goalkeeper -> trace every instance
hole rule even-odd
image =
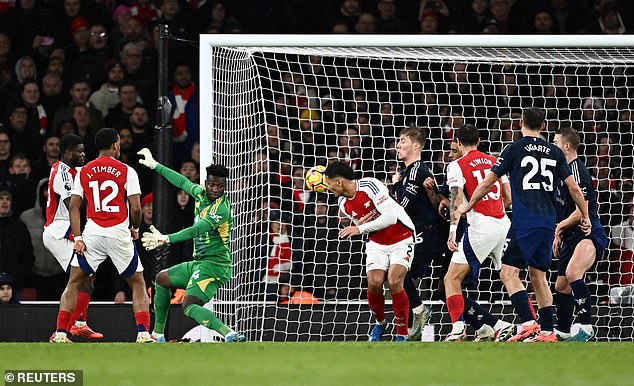
[[[161,234],[154,226],[150,227],[151,232],[144,233],[142,239],[143,246],[150,251],[164,244],[182,242],[193,238],[194,248],[193,261],[181,263],[158,273],[155,283],[156,293],[154,298],[155,324],[152,334],[158,342],[165,342],[164,329],[170,305],[171,294],[170,289],[187,289],[182,305],[184,314],[202,325],[223,335],[226,342],[241,342],[246,340],[245,336],[230,329],[210,310],[202,306],[212,299],[220,287],[229,281],[233,270],[229,244],[233,221],[231,205],[225,192],[226,180],[228,173],[227,168],[221,165],[211,165],[206,169],[207,175],[204,187],[193,183],[184,176],[158,163],[153,157],[149,149],[145,148],[137,152],[142,158],[138,162],[154,170],[175,186],[185,191],[195,199],[195,217],[193,225],[176,233],[165,235]]]

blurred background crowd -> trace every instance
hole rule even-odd
[[[0,271],[9,274],[13,286],[23,299],[58,300],[66,280],[65,273],[42,244],[41,235],[47,198],[46,183],[51,165],[59,159],[59,137],[73,132],[85,139],[87,161],[97,156],[92,137],[100,127],[115,127],[121,135],[121,159],[138,170],[142,186],[144,227],[152,223],[151,173],[139,166],[136,150],[151,146],[157,99],[158,24],[167,24],[173,37],[196,42],[199,33],[350,33],[412,34],[457,33],[620,34],[633,32],[634,2],[598,0],[337,0],[232,0],[0,0]],[[361,293],[338,293],[336,288],[362,288],[361,283],[345,283],[341,280],[362,280],[361,247],[337,241],[325,248],[306,244],[318,239],[336,240],[337,217],[324,197],[310,203],[303,189],[303,169],[335,157],[349,159],[356,169],[384,179],[396,168],[394,148],[398,129],[411,123],[428,129],[429,139],[424,157],[436,174],[442,175],[452,130],[467,122],[491,129],[483,150],[499,152],[503,144],[516,138],[520,108],[536,103],[551,110],[552,121],[569,125],[583,132],[589,164],[597,181],[605,224],[615,227],[632,222],[631,195],[632,188],[631,69],[618,68],[600,79],[589,70],[546,68],[549,75],[509,66],[476,69],[468,63],[433,65],[406,64],[392,69],[394,82],[375,83],[359,61],[343,74],[343,64],[312,56],[297,68],[284,68],[272,76],[275,84],[269,85],[272,116],[267,119],[268,152],[253,154],[253,170],[269,174],[274,199],[261,205],[272,207],[271,226],[263,230],[258,256],[269,262],[275,240],[289,244],[275,251],[290,254],[282,269],[264,267],[263,283],[277,283],[276,275],[297,273],[294,283],[322,297],[357,298]],[[169,95],[173,105],[174,167],[193,181],[199,178],[198,51],[194,44],[169,41]],[[113,267],[105,265],[96,276],[94,300],[129,300],[126,285],[117,279]],[[173,231],[189,226],[193,220],[192,202],[184,192],[172,192]],[[191,243],[171,247],[169,265],[191,258]],[[625,225],[621,250],[628,250]],[[333,264],[327,251],[339,251]],[[299,255],[306,250],[314,251],[310,259]]]

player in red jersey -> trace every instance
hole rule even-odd
[[[495,157],[478,151],[479,135],[476,126],[468,124],[458,129],[454,134],[458,150],[463,156],[449,164],[447,174],[447,182],[450,192],[450,230],[447,244],[450,250],[454,252],[448,271],[444,279],[447,306],[454,327],[444,341],[464,340],[466,330],[464,320],[465,305],[461,287],[461,283],[471,271],[473,280],[477,282],[481,263],[489,256],[493,259],[495,269],[501,269],[501,259],[507,233],[510,226],[510,221],[504,211],[504,204],[510,205],[511,195],[508,179],[502,178],[495,182],[494,186],[483,199],[474,206],[473,210],[467,213],[467,225],[460,243],[456,243],[456,231],[461,217],[457,210],[459,205],[467,202],[466,197],[470,197],[477,186],[484,178],[496,161]],[[487,311],[483,316],[484,328],[492,331],[492,339],[499,341],[508,339],[513,334],[513,325],[493,317]],[[484,335],[478,330],[478,336]]]
[[[99,151],[99,157],[82,168],[75,179],[70,204],[70,219],[72,231],[75,239],[74,245],[75,255],[71,262],[70,279],[60,300],[60,306],[54,342],[65,342],[71,312],[75,309],[78,288],[85,281],[87,276],[93,274],[101,263],[109,256],[114,265],[133,291],[133,308],[138,331],[137,342],[154,342],[148,331],[150,318],[148,309],[149,305],[141,264],[131,236],[138,238],[138,229],[141,219],[140,188],[137,173],[131,168],[116,159],[120,156],[120,139],[116,129],[104,128],[96,132],[95,143]],[[85,196],[86,200],[87,221],[83,234],[80,227],[80,207]]]
[[[369,341],[379,341],[386,328],[384,309],[383,284],[387,279],[393,302],[394,322],[396,329],[396,341],[407,341],[408,332],[409,300],[403,288],[403,281],[413,259],[414,239],[414,225],[402,206],[391,197],[386,186],[375,178],[362,178],[355,181],[353,169],[345,162],[337,161],[330,164],[325,172],[328,188],[339,200],[339,210],[355,224],[346,227],[338,234],[343,239],[362,234],[367,234],[369,239],[366,245],[366,267],[368,283],[367,293],[369,306],[376,320],[376,324],[370,334]]]
[[[43,234],[43,242],[46,248],[53,254],[67,274],[70,270],[70,263],[73,256],[73,236],[70,230],[69,209],[70,198],[74,179],[78,171],[85,160],[83,141],[81,137],[75,134],[67,134],[60,140],[60,147],[61,159],[52,165],[48,185],[48,198],[46,212],[46,221]],[[103,339],[103,334],[93,331],[86,323],[86,314],[93,288],[92,281],[88,276],[78,289],[77,304],[70,321],[69,332],[74,335],[92,339]]]

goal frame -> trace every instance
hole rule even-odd
[[[554,36],[532,35],[282,35],[278,34],[268,35],[245,34],[241,35],[200,34],[199,85],[201,106],[214,106],[213,92],[214,74],[212,54],[215,47],[254,48],[254,52],[261,48],[288,47],[330,47],[353,48],[371,47],[382,48],[476,48],[480,49],[513,48],[533,48],[538,49],[561,48],[590,49],[613,48],[634,48],[634,35],[558,35]],[[213,146],[216,127],[214,127],[215,117],[213,108],[200,108],[200,165],[208,165],[214,162],[213,156],[214,152]],[[201,183],[206,179],[205,168],[201,168],[200,173]],[[456,58],[447,58],[447,62],[454,62]],[[262,335],[258,334],[261,340]]]

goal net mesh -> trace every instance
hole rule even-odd
[[[201,88],[209,91],[211,104],[201,106],[202,116],[212,116],[212,141],[200,144],[217,161],[230,167],[229,191],[235,216],[232,245],[235,266],[232,280],[221,289],[213,306],[227,324],[246,333],[250,340],[365,340],[373,322],[367,305],[363,239],[338,240],[338,231],[345,225],[332,195],[311,193],[304,188],[303,175],[308,168],[337,159],[349,161],[359,176],[373,176],[391,186],[391,174],[399,168],[395,147],[400,129],[413,125],[423,128],[429,135],[421,157],[433,173],[439,186],[443,183],[453,131],[465,123],[475,124],[481,131],[481,150],[498,155],[504,146],[519,138],[522,107],[537,106],[547,109],[546,139],[552,141],[556,128],[571,126],[581,134],[580,153],[596,183],[601,221],[610,237],[610,246],[586,275],[594,300],[599,340],[633,340],[632,186],[633,143],[631,117],[634,80],[634,51],[630,49],[467,48],[305,47],[203,47],[200,55],[210,55],[211,76]],[[439,289],[442,259],[436,260],[429,276],[417,283],[422,299],[435,311],[423,338],[438,340],[450,330],[451,323]],[[485,261],[478,285],[467,289],[467,293],[504,320],[518,323],[495,270]],[[555,258],[549,279],[554,286],[557,262]],[[386,290],[387,318],[391,321],[390,297]]]

